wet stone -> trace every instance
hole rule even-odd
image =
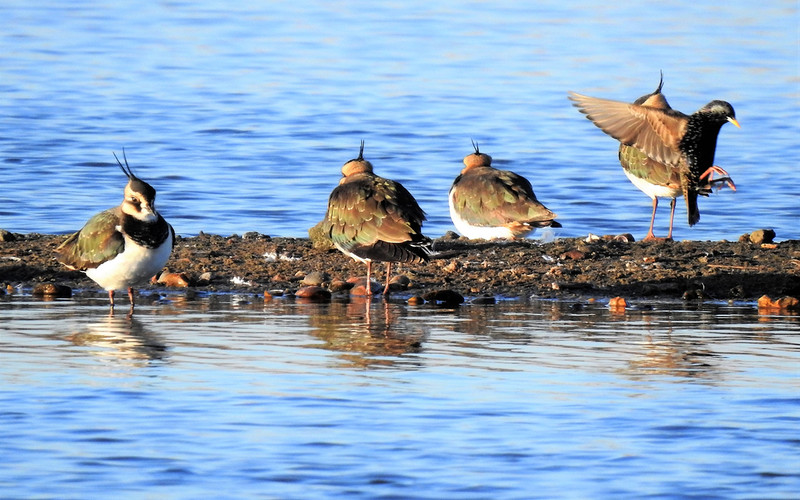
[[[190,281],[186,274],[182,273],[176,273],[166,272],[162,273],[158,279],[158,283],[162,284],[169,287],[188,287]]]
[[[314,286],[320,286],[330,281],[330,276],[328,273],[316,271],[312,271],[314,272],[309,273],[301,280],[301,284],[305,285]]]
[[[11,242],[16,240],[17,239],[15,234],[3,229],[0,229],[0,242]]]
[[[446,289],[431,292],[423,296],[426,302],[430,302],[447,306],[456,306],[462,304],[465,300],[463,296],[454,290]]]
[[[774,239],[776,235],[775,231],[771,229],[760,229],[750,233],[748,238],[750,242],[754,244],[759,245],[767,243],[771,243]]]
[[[335,293],[344,291],[349,290],[354,287],[354,283],[350,283],[346,281],[336,279],[331,281],[329,287],[328,287],[330,291]]]
[[[482,296],[472,299],[471,302],[472,304],[481,305],[491,305],[496,303],[496,298],[493,296]]]
[[[329,300],[331,297],[331,292],[326,289],[319,286],[305,286],[298,289],[295,293],[295,297],[313,300]]]
[[[67,298],[72,296],[72,290],[69,286],[50,283],[43,283],[45,284],[40,284],[34,287],[32,294],[35,296],[44,296],[60,298]]]

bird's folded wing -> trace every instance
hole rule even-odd
[[[109,209],[92,217],[81,230],[68,237],[55,251],[59,262],[73,269],[84,270],[97,267],[103,263],[113,258],[124,250],[125,243],[123,235],[119,231],[120,217],[117,209]]]
[[[496,171],[493,175],[463,175],[454,187],[453,200],[460,217],[470,224],[477,226],[496,227],[511,223],[551,220],[557,216],[538,202],[528,181],[512,172]]]

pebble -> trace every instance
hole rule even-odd
[[[322,284],[330,281],[330,275],[325,272],[314,271],[309,273],[301,280],[301,284],[305,285],[314,286],[321,286]]]
[[[585,253],[578,250],[571,250],[561,254],[560,258],[563,260],[569,259],[574,260],[580,260],[585,257]]]
[[[400,291],[408,289],[411,283],[410,278],[404,275],[395,275],[390,281],[390,290],[395,291]]]
[[[331,292],[336,292],[345,291],[353,288],[354,284],[342,280],[336,279],[331,281],[329,287],[328,287]]]
[[[703,300],[706,296],[702,289],[693,289],[691,290],[687,290],[683,293],[682,298],[684,300],[693,300],[698,299]]]
[[[3,229],[0,229],[0,241],[5,242],[11,242],[16,240],[17,239],[15,234]]]
[[[759,309],[768,309],[791,310],[800,310],[800,300],[794,297],[789,296],[785,296],[779,299],[773,300],[768,295],[764,295],[759,298],[757,303]]]
[[[472,304],[481,305],[488,305],[495,304],[497,299],[493,296],[481,296],[473,299],[471,301]]]
[[[635,242],[635,239],[631,233],[626,233],[615,236],[613,239],[615,241],[630,243],[631,242]]]
[[[42,296],[62,298],[67,298],[72,296],[72,290],[69,286],[50,283],[46,283],[42,284],[39,284],[34,287],[32,294],[35,296]]]
[[[599,240],[602,238],[601,237],[590,232],[584,241],[588,243],[594,242]]]
[[[184,288],[189,286],[189,278],[183,273],[176,273],[166,272],[162,273],[158,279],[158,283],[162,284],[169,287],[182,287]]]
[[[416,295],[411,297],[406,302],[410,305],[420,305],[425,303],[425,300],[420,296]]]
[[[295,293],[295,297],[302,298],[312,300],[329,300],[331,297],[331,292],[324,288],[319,286],[305,286],[298,289]]]
[[[326,220],[322,220],[308,230],[309,238],[311,240],[313,248],[321,250],[333,249],[334,247],[333,243],[328,235],[328,231],[329,226]]]
[[[356,296],[368,296],[365,280],[365,278],[351,278],[347,280],[349,283],[353,283],[353,287],[350,290],[350,294]],[[381,293],[384,287],[379,283],[375,281],[371,280],[370,282],[371,290],[373,295]]]
[[[447,289],[430,292],[423,296],[426,302],[431,302],[447,306],[456,306],[462,304],[465,300],[463,296],[457,292]]]
[[[622,297],[618,296],[611,299],[610,299],[609,303],[609,307],[612,309],[623,309],[627,307],[627,301]]]
[[[775,231],[771,229],[760,229],[750,233],[748,238],[751,243],[758,245],[771,243],[774,239],[776,235]]]
[[[442,267],[442,270],[448,273],[452,273],[458,270],[459,269],[459,265],[458,261],[454,260],[453,259],[450,263]]]

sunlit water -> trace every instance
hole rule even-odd
[[[499,166],[528,176],[541,200],[559,214],[561,236],[631,232],[640,239],[647,230],[651,201],[628,182],[615,159],[617,146],[569,105],[567,90],[628,101],[653,90],[663,69],[667,97],[674,108],[690,113],[715,97],[732,102],[743,128],[723,127],[715,161],[730,172],[738,188],[700,201],[702,222],[690,230],[681,203],[676,214],[676,239],[732,239],[759,227],[774,227],[780,239],[797,238],[800,104],[796,2],[665,3],[537,2],[130,2],[4,2],[0,9],[0,228],[18,232],[65,233],[79,228],[91,214],[119,203],[124,179],[110,152],[125,149],[134,171],[157,187],[159,208],[180,234],[257,232],[300,237],[321,218],[342,164],[356,155],[361,139],[378,173],[404,182],[430,216],[424,231],[435,238],[451,228],[445,196],[474,138]],[[221,295],[186,301],[178,294],[109,319],[104,296],[42,303],[20,293],[0,300],[0,498],[195,498],[228,497],[295,498],[796,498],[800,489],[798,317],[758,315],[753,305],[657,303],[653,309],[613,314],[600,303],[575,309],[568,303],[516,302],[452,311],[379,302],[318,305]],[[667,204],[663,202],[656,232],[666,232]]]
[[[501,166],[529,176],[540,199],[560,216],[562,236],[632,232],[640,239],[648,228],[651,201],[626,180],[616,159],[617,143],[600,132],[571,106],[565,95],[568,90],[630,101],[653,90],[663,69],[666,93],[672,106],[689,114],[715,97],[732,102],[743,129],[725,126],[720,134],[716,163],[727,169],[739,188],[701,200],[702,221],[690,230],[682,202],[676,216],[676,239],[732,239],[759,227],[775,227],[779,239],[798,238],[800,83],[798,76],[797,9],[796,1],[706,3],[689,1],[659,5],[646,2],[376,2],[130,2],[114,2],[3,2],[0,80],[0,228],[18,232],[65,233],[79,228],[91,214],[119,203],[124,179],[110,152],[125,149],[135,171],[159,189],[159,208],[180,234],[260,232],[277,236],[301,236],[322,217],[343,163],[356,156],[361,139],[378,173],[404,182],[430,216],[424,230],[434,238],[453,228],[447,209],[447,192],[474,140]],[[656,233],[666,233],[668,207],[663,202]]]
[[[114,497],[183,498],[231,497],[308,498],[335,496],[358,498],[795,498],[800,488],[798,457],[800,333],[797,316],[761,316],[749,305],[663,303],[650,309],[615,313],[600,303],[582,306],[544,301],[510,302],[448,310],[381,302],[313,304],[239,296],[210,296],[188,301],[180,295],[140,307],[130,320],[123,310],[109,318],[103,296],[45,303],[18,295],[0,302],[0,497],[84,498],[103,491]]]

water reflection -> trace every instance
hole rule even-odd
[[[315,305],[309,313],[309,323],[311,327],[311,335],[324,341],[323,348],[342,352],[340,358],[346,360],[349,365],[365,368],[380,366],[392,366],[402,354],[420,352],[426,336],[425,329],[417,322],[407,323],[409,307],[404,304],[385,301],[381,298],[361,297],[353,297],[346,301]]]
[[[640,345],[641,349],[629,362],[626,375],[634,379],[639,379],[655,375],[668,375],[673,377],[692,378],[711,380],[718,378],[722,372],[717,364],[718,357],[700,342],[674,339],[668,334],[664,337],[647,334]]]
[[[166,359],[168,355],[168,346],[160,336],[149,331],[142,322],[131,315],[118,315],[110,314],[105,317],[83,326],[80,331],[69,334],[65,338],[77,346],[91,347],[91,353],[97,356],[130,362],[138,366],[144,366],[153,361]]]

